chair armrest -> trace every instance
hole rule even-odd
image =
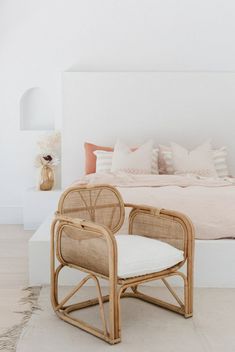
[[[184,256],[186,260],[188,256],[192,257],[194,250],[194,227],[190,219],[184,214],[177,211],[156,208],[151,206],[130,204],[128,202],[125,206],[131,207],[132,209],[129,215],[129,234],[136,234],[160,240],[184,251]]]
[[[154,209],[160,209],[158,208],[143,204],[126,203],[125,204],[124,202],[124,206],[128,208],[137,209],[147,209],[145,210]]]
[[[62,222],[77,225],[75,224],[82,226],[82,225],[84,221],[84,219],[77,218],[73,218],[65,215],[60,214],[57,212],[56,211],[54,220],[58,222]]]
[[[116,276],[117,268],[117,248],[115,236],[113,234],[108,228],[102,225],[89,221],[77,218],[72,218],[56,213],[54,221],[51,228],[51,245],[53,249],[55,246],[55,251],[57,258],[61,264],[65,265],[78,267],[85,271],[102,275],[108,277],[111,273]]]

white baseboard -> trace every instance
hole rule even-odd
[[[31,223],[24,223],[24,230],[31,231],[36,231],[40,226],[42,222],[36,222],[38,223],[33,222]]]
[[[22,207],[10,206],[0,206],[0,224],[22,224],[23,222],[23,209]]]

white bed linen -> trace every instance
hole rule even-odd
[[[122,195],[124,202],[140,204],[145,204],[161,208],[176,210],[188,215],[192,221],[195,227],[195,234],[197,239],[208,239],[235,238],[235,186],[234,179],[205,178],[192,176],[168,175],[137,175],[115,174],[108,173],[106,174],[93,174],[85,176],[76,183],[101,184],[110,184],[116,186]],[[121,232],[125,233],[127,228],[125,223]]]

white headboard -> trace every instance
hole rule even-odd
[[[63,131],[62,154],[62,172],[63,186],[67,186],[84,173],[84,152],[83,143],[86,141],[103,145],[113,145],[116,139],[120,138],[133,145],[140,143],[149,138],[153,138],[157,143],[166,143],[170,141],[175,141],[189,148],[193,147],[211,137],[214,146],[227,145],[230,153],[229,160],[230,169],[235,175],[235,73],[175,72],[64,72],[63,77]]]

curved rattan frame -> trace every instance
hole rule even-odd
[[[60,200],[57,213],[51,227],[51,300],[53,308],[59,318],[92,334],[111,344],[119,343],[121,340],[120,299],[124,297],[131,297],[143,300],[182,315],[186,318],[192,317],[193,311],[193,267],[194,245],[194,229],[192,223],[184,214],[174,211],[152,207],[144,205],[124,204],[121,195],[114,187],[107,185],[96,185],[90,186],[82,185],[78,187],[72,187],[65,191]],[[114,192],[123,207],[123,211],[121,212],[119,225],[115,229],[115,233],[120,228],[124,220],[124,211],[125,207],[132,207],[129,217],[129,233],[131,234],[136,215],[143,213],[154,217],[170,218],[178,222],[183,226],[185,235],[184,242],[184,260],[175,266],[163,271],[126,279],[119,278],[117,274],[117,247],[114,232],[105,226],[90,221],[77,218],[71,218],[63,214],[63,202],[70,192],[77,191],[81,189],[95,189],[104,187]],[[103,236],[107,244],[108,251],[109,275],[104,275],[98,272],[90,270],[83,266],[79,266],[66,262],[60,252],[60,235],[62,230],[65,225],[70,226],[74,229],[86,231],[92,231]],[[59,303],[58,294],[58,286],[59,274],[64,267],[74,268],[87,274],[83,280],[65,297]],[[174,298],[177,304],[172,304],[150,296],[143,293],[139,290],[139,285],[155,280],[161,280]],[[95,305],[99,305],[102,325],[102,329],[99,329],[71,316],[71,312]],[[67,305],[68,300],[89,280],[93,280],[97,289],[98,296],[99,297],[75,304]],[[167,278],[178,276],[183,279],[184,287],[184,300],[181,299],[167,281]],[[107,280],[109,288],[109,294],[105,296],[102,295],[99,278]],[[104,303],[109,301],[109,328],[106,321],[104,311]],[[185,264],[187,265],[186,274],[178,270]],[[60,263],[56,268],[56,257]]]

